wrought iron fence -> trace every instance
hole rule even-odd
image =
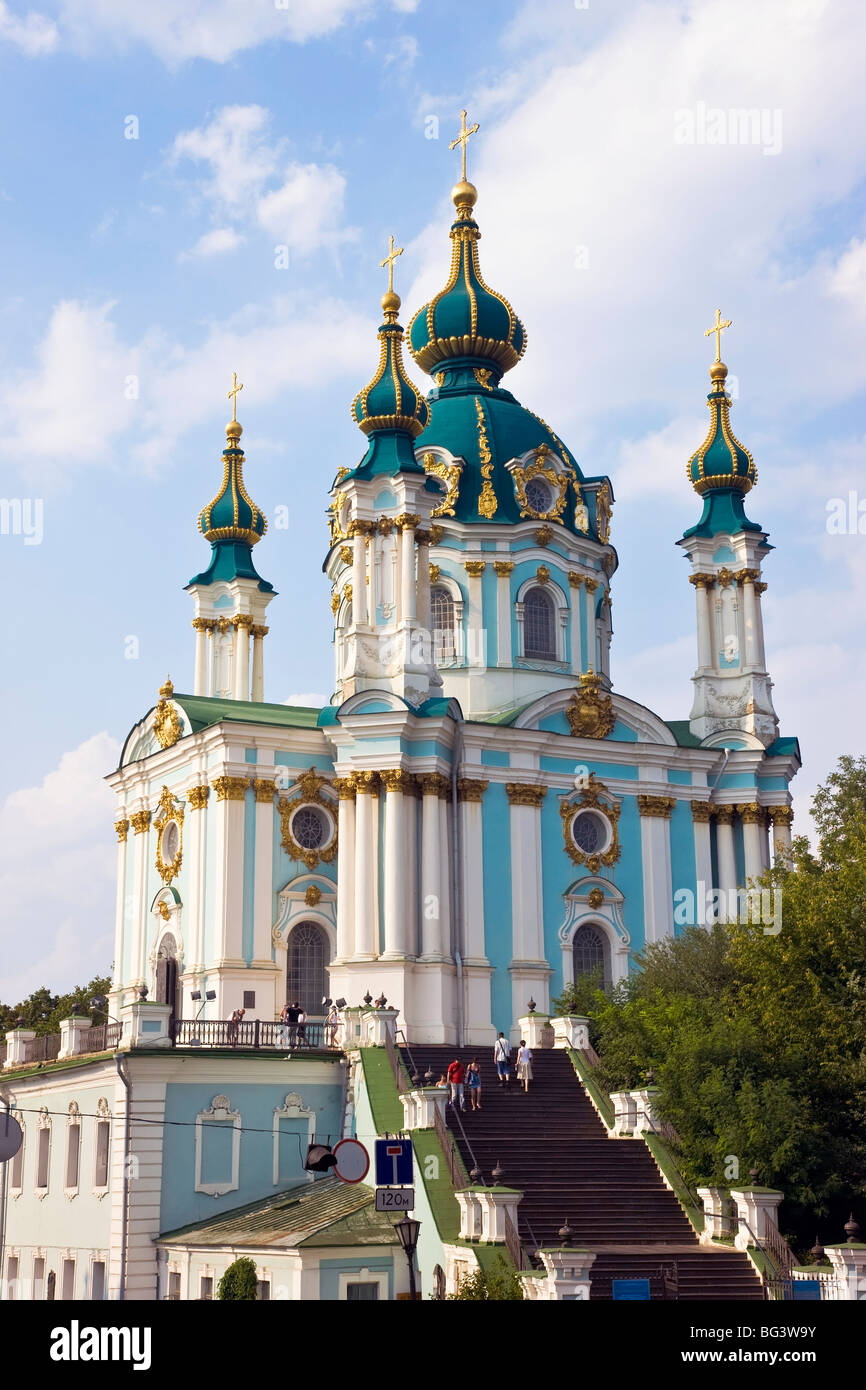
[[[60,1050],[61,1036],[57,1034],[42,1035],[26,1043],[24,1051],[24,1063],[52,1061],[56,1059]]]
[[[531,1268],[531,1263],[514,1223],[506,1209],[503,1213],[504,1219],[506,1248],[514,1266],[517,1271]]]
[[[237,1048],[247,1050],[270,1050],[294,1052],[325,1049],[330,1046],[330,1034],[323,1022],[307,1023],[303,1025],[259,1020],[233,1022],[229,1020],[181,1020],[175,1020],[172,1030],[174,1045],[180,1047],[223,1048]]]
[[[81,1053],[88,1053],[104,1051],[117,1046],[122,1035],[122,1023],[110,1023],[110,1022],[92,1026],[81,1034],[80,1047]]]
[[[456,1188],[463,1188],[467,1182],[467,1177],[453,1136],[447,1127],[438,1106],[433,1106],[433,1113],[435,1130],[447,1163],[452,1184]]]

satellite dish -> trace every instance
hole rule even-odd
[[[0,1120],[0,1163],[9,1160],[19,1151],[23,1142],[23,1132],[19,1123],[8,1111]]]
[[[358,1140],[349,1138],[340,1141],[334,1148],[334,1156],[336,1160],[336,1165],[333,1171],[343,1182],[352,1184],[361,1182],[368,1173],[370,1165],[370,1160],[368,1152],[363,1144]]]

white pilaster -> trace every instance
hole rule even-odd
[[[260,775],[255,778],[255,851],[254,870],[253,967],[267,969],[275,975],[273,956],[272,930],[274,913],[273,884],[273,852],[275,808],[274,799],[274,768],[259,763],[256,770]],[[276,1003],[281,1006],[282,1000],[277,998]]]
[[[352,602],[353,626],[357,627],[366,625],[367,621],[366,582],[366,553],[365,536],[361,528],[355,530],[352,543],[353,547],[352,576]]]
[[[114,972],[113,986],[116,990],[128,983],[123,977],[123,949],[126,921],[126,865],[128,836],[130,828],[129,821],[122,812],[115,824],[115,828],[118,838],[116,870],[117,875],[115,905]]]
[[[581,635],[580,616],[582,600],[582,576],[575,572],[570,572],[569,577],[571,665],[573,672],[580,673],[583,669],[583,656],[581,642]]]
[[[358,773],[356,777],[355,846],[355,937],[353,959],[374,960],[378,955],[378,923],[376,913],[377,840],[376,829],[377,798],[374,794],[376,773]]]
[[[209,626],[207,620],[201,618],[197,618],[192,621],[196,633],[195,647],[194,695],[207,696],[208,692],[207,684],[208,676],[208,632]]]
[[[251,699],[255,702],[262,702],[264,698],[263,683],[263,638],[268,632],[267,626],[260,624],[255,624],[251,629],[253,640],[252,671],[252,684]]]
[[[639,794],[638,801],[640,813],[644,899],[645,939],[647,943],[660,941],[674,935],[673,906],[669,819],[673,805],[672,798]]]
[[[356,834],[355,789],[352,777],[336,778],[335,785],[339,794],[338,817],[337,900],[337,933],[336,956],[338,961],[344,961],[353,955],[355,947],[354,934],[355,883],[354,874]]]
[[[149,832],[152,814],[148,811],[139,811],[132,814],[130,818],[135,835],[134,843],[133,892],[133,931],[131,965],[132,979],[130,983],[136,986],[148,983],[146,971],[146,939],[148,919],[147,896]]]
[[[496,594],[497,606],[497,665],[501,667],[509,667],[513,666],[512,636],[511,576],[514,568],[514,562],[503,561],[494,561],[494,568],[497,578]]]
[[[400,548],[401,582],[401,620],[406,623],[414,622],[416,615],[415,545],[415,525],[410,523],[411,519],[407,516],[403,520],[401,531]]]
[[[406,829],[404,788],[409,779],[408,774],[396,769],[381,772],[381,778],[386,790],[384,809],[384,844],[383,959],[403,959],[407,950],[407,924],[405,908],[404,876],[406,860]],[[404,532],[404,541],[408,532]]]
[[[210,812],[216,821],[214,878],[213,883],[215,894],[214,913],[216,929],[216,947],[219,966],[243,967],[242,933],[243,913],[243,876],[237,868],[243,862],[245,794],[250,778],[224,776],[213,779]],[[223,1011],[229,1001],[217,999]]]
[[[426,961],[440,961],[445,959],[442,906],[441,861],[442,855],[439,801],[446,779],[439,774],[420,774],[419,781],[422,789],[421,866],[421,960]]]
[[[206,838],[206,809],[210,791],[202,777],[202,781],[185,792],[189,811],[185,821],[184,866],[187,872],[188,898],[186,905],[185,920],[188,925],[188,943],[185,964],[185,975],[204,969],[204,911],[206,872],[205,856]]]
[[[510,834],[512,909],[512,1015],[514,1023],[526,1011],[528,990],[536,998],[539,1009],[546,1012],[549,972],[545,957],[543,935],[541,832],[541,805],[547,789],[532,784],[508,783],[506,788],[510,804]]]
[[[715,808],[716,824],[718,887],[726,895],[737,889],[737,881],[733,825],[734,806],[722,805]],[[724,904],[720,916],[726,921]]]

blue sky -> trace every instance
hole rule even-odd
[[[840,752],[862,752],[864,536],[827,534],[827,502],[863,488],[866,267],[862,75],[866,14],[854,0],[742,0],[496,3],[227,0],[0,2],[0,240],[3,268],[0,403],[6,425],[3,497],[42,502],[42,544],[0,534],[0,575],[4,588],[4,755],[0,793],[0,886],[11,940],[0,968],[0,998],[46,983],[58,988],[110,962],[113,903],[112,799],[102,782],[130,725],[149,707],[167,670],[181,691],[192,684],[191,602],[182,587],[208,557],[195,519],[218,485],[231,371],[239,372],[249,491],[267,514],[288,505],[289,529],[269,531],[255,560],[277,589],[266,647],[266,698],[329,696],[332,680],[324,508],[332,475],[364,451],[347,406],[375,365],[381,259],[392,231],[406,251],[396,268],[404,322],[447,273],[449,205],[458,158],[447,150],[464,104],[483,129],[470,147],[485,277],[512,301],[528,329],[528,354],[505,383],[567,440],[587,474],[610,473],[615,488],[614,686],[671,719],[688,716],[695,656],[692,591],[675,541],[701,510],[685,479],[685,460],[703,437],[710,347],[703,334],[718,304],[734,322],[723,347],[735,383],[734,429],[755,455],[760,479],[746,506],[777,547],[765,565],[767,651],[783,733],[799,735],[805,758],[794,807],[803,826],[810,793]],[[743,138],[736,111],[756,110],[755,135]]]

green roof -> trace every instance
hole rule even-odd
[[[696,748],[701,746],[701,740],[690,731],[690,724],[688,720],[676,720],[674,721],[665,721],[666,725],[671,732],[679,746]]]
[[[174,701],[180,705],[189,719],[193,732],[223,721],[310,728],[316,728],[321,711],[313,707],[297,707],[275,703],[257,702],[181,694],[175,694]]]
[[[362,1184],[346,1184],[329,1175],[316,1181],[223,1213],[215,1217],[161,1234],[157,1239],[159,1243],[173,1246],[244,1247],[282,1246],[286,1248],[351,1245],[394,1245],[398,1242],[388,1215],[374,1211],[375,1198],[372,1189]]]

